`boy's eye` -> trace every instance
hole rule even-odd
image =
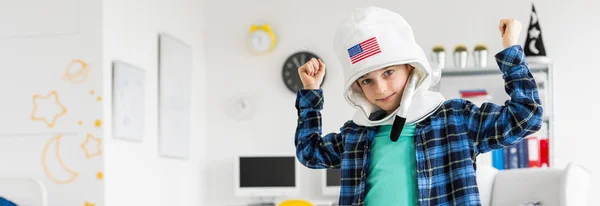
[[[385,71],[384,75],[388,76],[394,73],[394,71],[392,70],[388,70],[386,71]]]
[[[371,79],[363,79],[365,80],[361,80],[361,84],[366,85],[370,83],[371,81]]]

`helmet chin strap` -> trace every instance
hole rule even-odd
[[[390,140],[396,143],[400,136],[404,126],[406,122],[406,118],[408,113],[408,110],[412,102],[413,96],[415,95],[416,87],[419,79],[419,75],[414,71],[413,71],[405,87],[399,108],[399,111],[395,114],[397,115],[394,120],[392,128],[390,135]]]

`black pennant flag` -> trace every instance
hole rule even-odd
[[[532,62],[547,62],[548,60],[546,56],[546,53],[542,38],[542,34],[539,19],[537,13],[533,4],[532,5],[532,10],[529,27],[527,31],[527,36],[526,41],[524,47],[524,51],[528,61]]]

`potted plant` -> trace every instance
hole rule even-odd
[[[434,62],[438,64],[439,68],[443,68],[445,67],[445,63],[446,55],[445,48],[441,45],[437,45],[433,47],[432,52],[433,52],[432,57],[434,61]]]
[[[476,44],[474,48],[473,55],[474,59],[475,67],[480,68],[484,68],[487,66],[487,62],[488,50],[486,45],[484,44]]]
[[[460,45],[455,46],[454,53],[454,61],[455,67],[460,68],[465,68],[467,63],[468,58],[468,54],[467,47],[464,45],[460,44]]]
[[[437,45],[433,47],[433,52],[445,52],[445,48],[441,45]]]

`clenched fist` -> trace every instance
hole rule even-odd
[[[517,44],[518,42],[520,33],[522,28],[522,24],[517,20],[513,19],[502,19],[500,22],[499,27],[502,38],[502,43],[504,48],[508,48],[509,47]]]
[[[326,65],[319,59],[319,60],[312,58],[310,60],[300,67],[298,68],[298,72],[301,80],[305,89],[319,89],[324,77]]]

